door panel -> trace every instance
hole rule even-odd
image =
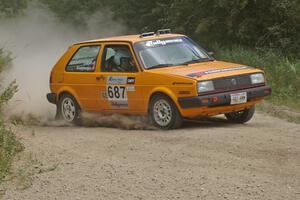
[[[78,102],[79,100],[82,105],[84,110],[88,111],[92,111],[96,109],[97,105],[96,95],[97,96],[98,96],[96,82],[96,76],[95,72],[90,73],[84,72],[86,73],[72,72],[66,72],[64,76],[64,85],[69,87],[73,89],[76,93],[78,97]]]
[[[132,53],[132,47],[127,43],[112,43],[114,42],[104,44],[102,56],[101,61],[101,75],[99,78],[99,87],[100,91],[99,106],[105,110],[103,111],[123,113],[138,112],[142,110],[144,106],[143,97],[142,87],[141,82],[142,81],[141,76],[142,73],[136,65],[136,59]]]
[[[97,73],[100,69],[100,59],[99,57],[101,48],[101,44],[91,44],[87,45],[79,46],[67,65],[64,74],[64,85],[70,88],[76,93],[78,100],[81,104],[83,110],[89,111],[93,111],[97,110],[98,104],[98,89],[99,91],[97,77],[99,72]]]

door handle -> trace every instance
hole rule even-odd
[[[105,80],[105,78],[102,74],[101,76],[96,76],[96,80]]]

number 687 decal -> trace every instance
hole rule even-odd
[[[120,86],[112,85],[108,85],[107,89],[107,93],[108,99],[113,100],[127,100],[127,95],[126,86]]]

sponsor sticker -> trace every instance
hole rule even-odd
[[[127,84],[135,84],[135,77],[128,77],[127,80]]]
[[[113,100],[115,101],[122,100],[120,101],[126,100],[127,102],[127,88],[125,86],[115,85],[109,85],[107,86],[107,90],[106,92],[109,100]]]
[[[145,46],[149,47],[158,46],[163,46],[169,44],[175,43],[179,43],[183,42],[183,40],[179,38],[175,38],[177,39],[160,40],[154,40],[145,42]]]
[[[127,76],[108,76],[107,81],[108,84],[126,84],[127,82]]]
[[[204,75],[219,73],[233,71],[247,69],[251,69],[254,67],[246,66],[241,66],[239,67],[234,67],[230,68],[218,69],[205,71],[193,73],[187,75],[187,76],[192,77],[200,77]]]
[[[106,94],[107,92],[107,98],[109,102],[110,107],[112,108],[119,109],[128,108],[127,88],[127,87],[123,85],[107,85],[107,89]]]
[[[127,91],[131,91],[129,92],[135,91],[135,86],[127,86]]]
[[[128,101],[110,101],[110,107],[112,108],[121,109],[124,108],[122,109],[126,108],[124,109],[128,108]]]

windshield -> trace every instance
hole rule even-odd
[[[169,38],[153,40],[140,42],[135,44],[134,48],[141,62],[146,69],[150,69],[163,67],[167,67],[177,65],[182,65],[194,63],[199,62],[213,60],[207,53],[187,37],[176,37],[172,38]]]

